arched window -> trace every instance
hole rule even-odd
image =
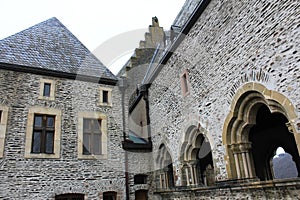
[[[208,140],[200,131],[196,126],[191,126],[187,131],[185,138],[185,142],[183,143],[181,151],[182,155],[181,159],[182,165],[182,170],[181,168],[182,176],[182,186],[209,186],[214,184],[214,172],[212,155],[211,148],[210,144]]]
[[[164,144],[162,144],[159,148],[158,156],[157,160],[157,164],[158,168],[157,172],[159,183],[159,188],[165,189],[169,188],[174,187],[174,180],[173,165],[171,156]]]
[[[240,179],[258,178],[261,180],[266,180],[275,179],[274,175],[272,158],[274,157],[274,153],[278,147],[283,147],[291,156],[297,168],[297,176],[300,169],[300,160],[296,142],[293,132],[293,128],[290,127],[290,123],[296,116],[293,112],[294,108],[287,98],[277,92],[268,90],[262,85],[253,83],[249,83],[239,91],[234,99],[234,104],[230,107],[232,109],[225,122],[223,136],[223,141],[226,146],[226,154],[228,174],[229,178]],[[284,107],[280,102],[284,102]],[[270,93],[273,98],[269,97]]]

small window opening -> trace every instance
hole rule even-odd
[[[1,124],[2,116],[2,110],[0,110],[0,122]]]
[[[140,175],[135,175],[134,178],[134,184],[146,184],[147,182],[147,175],[139,174]]]
[[[271,160],[271,164],[273,171],[273,175],[274,179],[295,178],[299,175],[298,174],[297,167],[290,154],[285,152],[285,151],[282,147],[278,147],[275,155]]]
[[[181,87],[183,96],[185,96],[189,94],[189,90],[188,79],[187,71],[185,71],[181,76]]]
[[[106,90],[102,91],[103,92],[102,95],[102,102],[104,103],[108,103],[108,91],[104,91]]]
[[[49,83],[44,83],[44,85],[43,96],[50,97],[51,84]]]

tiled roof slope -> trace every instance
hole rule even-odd
[[[38,69],[49,70],[61,73],[74,74],[96,77],[99,79],[116,80],[116,78],[109,69],[108,69],[81,43],[57,18],[51,18],[47,20],[18,33],[8,37],[0,41],[0,63],[5,63],[20,66],[24,68],[28,67]]]

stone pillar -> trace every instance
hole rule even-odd
[[[244,178],[251,178],[253,177],[253,173],[251,165],[252,161],[250,159],[250,152],[249,152],[251,148],[251,143],[241,143],[240,146],[239,146],[242,157],[243,163]]]
[[[232,144],[231,148],[233,153],[235,164],[237,176],[238,179],[241,179],[242,178],[241,173],[239,162],[239,154],[240,150],[238,146],[239,145],[233,144]]]
[[[186,164],[185,166],[186,176],[187,186],[190,186],[190,179],[189,172],[189,168]]]
[[[198,161],[196,160],[192,161],[190,161],[191,173],[191,175],[193,178],[192,177],[193,183],[191,184],[195,185],[199,185],[197,169],[197,165]]]

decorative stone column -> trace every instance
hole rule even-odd
[[[243,169],[245,177],[243,178],[253,178],[254,176],[252,164],[253,163],[251,159],[250,158],[251,143],[241,143],[239,146],[242,159],[243,163]]]
[[[198,161],[196,160],[192,160],[194,161],[190,161],[189,163],[191,171],[192,183],[192,185],[196,185],[195,186],[199,185],[199,181],[197,180],[199,180],[198,176],[197,165]]]
[[[242,177],[240,169],[239,158],[240,151],[239,146],[238,144],[232,144],[231,147],[232,152],[234,157],[234,161],[236,169],[237,177],[239,179],[243,178]]]

